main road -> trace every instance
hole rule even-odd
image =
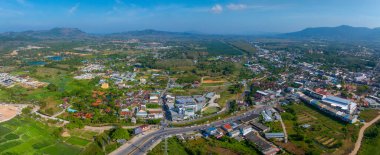
[[[207,128],[209,126],[221,126],[223,123],[232,121],[236,121],[248,116],[252,114],[259,114],[262,110],[265,107],[259,107],[261,108],[254,109],[243,114],[236,116],[213,122],[209,124],[196,126],[187,127],[175,128],[161,128],[161,129],[142,136],[131,143],[127,143],[117,149],[111,153],[109,154],[112,155],[135,155],[146,154],[154,143],[165,136],[169,135],[180,134],[193,131],[196,131]]]

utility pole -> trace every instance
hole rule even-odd
[[[162,149],[164,153],[164,155],[168,155],[168,148],[167,137],[165,134],[163,137],[163,142],[164,142],[162,146]]]

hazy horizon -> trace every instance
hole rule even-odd
[[[163,0],[159,1],[139,0],[112,0],[108,1],[104,0],[85,1],[77,0],[54,1],[32,0],[2,0],[0,3],[0,32],[35,30],[45,30],[57,27],[62,27],[77,28],[85,32],[98,34],[150,29],[175,32],[197,32],[209,34],[253,34],[280,33],[298,31],[310,27],[333,27],[343,25],[348,25],[356,27],[367,27],[372,28],[380,26],[380,13],[376,7],[380,5],[380,1],[370,0],[361,1],[351,0],[318,0],[302,1],[292,0],[288,1],[274,0],[270,1],[262,0],[251,1],[245,0],[215,0],[205,1],[201,0],[185,1]]]

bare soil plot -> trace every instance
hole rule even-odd
[[[21,108],[18,107],[18,106],[10,104],[0,104],[0,122],[8,121],[9,120],[16,116],[21,112]]]

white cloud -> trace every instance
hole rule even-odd
[[[24,13],[20,11],[16,10],[12,10],[6,9],[0,7],[0,17],[13,17],[20,16],[24,15]]]
[[[215,5],[211,8],[211,12],[214,13],[218,14],[222,12],[223,11],[223,7],[221,5],[217,4]]]
[[[244,10],[248,8],[249,7],[245,4],[238,4],[230,3],[232,4],[228,4],[226,7],[230,10]]]
[[[69,9],[68,12],[70,14],[74,14],[76,12],[80,5],[80,3],[78,3],[76,4]]]

